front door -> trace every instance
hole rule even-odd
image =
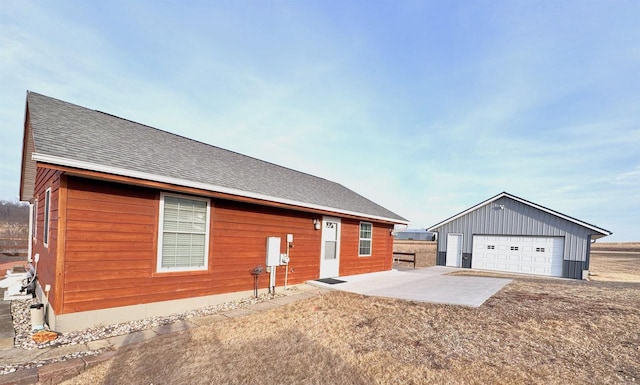
[[[446,266],[459,267],[461,266],[462,258],[462,241],[463,237],[462,234],[447,234],[446,259]]]
[[[322,238],[320,268],[320,278],[330,278],[339,276],[340,243],[340,218],[324,217],[322,223]]]

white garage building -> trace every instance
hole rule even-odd
[[[531,274],[580,279],[584,278],[589,269],[590,244],[597,239],[611,234],[611,232],[504,192],[447,219],[427,229],[427,231],[438,232],[437,265]]]

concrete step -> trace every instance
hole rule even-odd
[[[0,335],[0,350],[8,350],[14,348],[14,336],[8,337],[10,336],[4,336]]]
[[[0,298],[0,316],[11,316],[11,308],[10,301],[5,301]],[[1,293],[0,293],[0,295],[5,295]]]
[[[10,316],[0,316],[0,333],[9,333],[14,331],[12,319]]]

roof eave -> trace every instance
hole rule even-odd
[[[610,231],[606,230],[569,216],[528,201],[505,192],[499,195],[506,196],[512,199],[528,205],[543,211],[574,223],[597,232],[603,236],[607,236],[612,234]]]
[[[35,162],[28,156],[29,144],[33,139],[30,123],[28,97],[25,103],[25,107],[23,129],[23,136],[21,160],[21,166],[19,192],[19,201],[29,201],[32,199],[34,191],[34,181],[27,180],[28,168],[32,168],[35,169]]]
[[[408,224],[409,221],[396,218],[391,218],[325,206],[283,198],[266,195],[222,186],[148,173],[132,170],[103,165],[34,152],[32,155],[33,160],[39,162],[110,174],[163,183],[209,191],[222,193],[283,204],[317,210],[330,211],[335,213],[382,221],[397,224]]]
[[[503,192],[478,204],[475,205],[470,208],[452,216],[426,229],[428,231],[432,231],[454,220],[467,214],[468,213],[473,211],[480,207],[481,207],[494,201],[507,194]]]

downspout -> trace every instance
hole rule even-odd
[[[288,273],[289,269],[288,267],[290,259],[290,250],[291,244],[287,240],[286,253],[286,259],[284,260],[285,264],[285,275],[284,286],[284,290],[288,290]]]
[[[590,271],[590,255],[591,243],[595,243],[595,239],[592,239],[592,235],[588,235],[586,247],[585,266],[587,269],[582,271],[582,277],[580,277],[584,280],[588,280],[589,279]]]
[[[33,218],[34,204],[34,200],[33,198],[29,200],[29,214],[28,241],[28,250],[27,255],[28,259],[27,260],[32,263],[32,255],[33,233]]]

